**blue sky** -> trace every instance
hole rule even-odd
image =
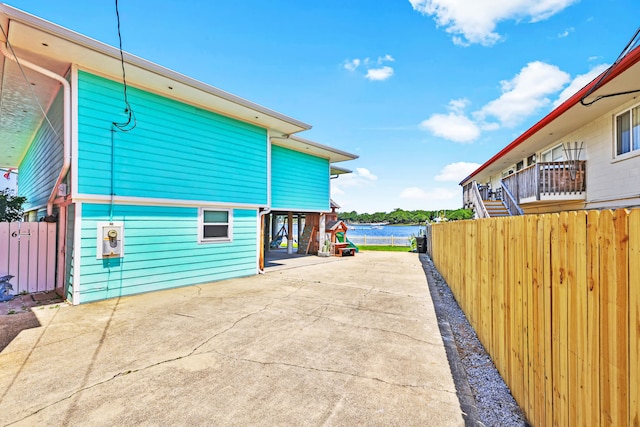
[[[332,195],[345,211],[371,212],[397,209],[459,209],[463,197],[458,182],[614,61],[640,24],[640,2],[634,0],[325,0],[314,2],[287,0],[193,0],[189,1],[149,0],[119,0],[123,46],[126,51],[313,125],[313,129],[299,135],[361,156],[356,161],[340,164],[355,172],[332,181]],[[14,0],[8,4],[110,45],[118,44],[114,1],[70,1]]]

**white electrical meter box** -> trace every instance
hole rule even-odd
[[[97,259],[112,258],[120,258],[124,256],[124,224],[121,222],[99,222],[97,226]]]

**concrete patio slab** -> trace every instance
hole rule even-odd
[[[356,257],[271,271],[263,275],[76,306],[63,306],[33,312],[41,326],[22,331],[0,354],[0,425],[311,425],[347,425],[458,426],[464,423],[425,277],[418,254],[404,253],[360,252]]]

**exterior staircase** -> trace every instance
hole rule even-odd
[[[510,214],[502,200],[483,200],[486,209],[489,217],[493,217],[510,216]]]

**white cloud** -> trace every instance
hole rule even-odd
[[[456,198],[460,198],[460,192],[458,189],[454,190],[445,188],[436,188],[428,191],[417,187],[410,187],[402,190],[399,198],[413,200],[438,200],[436,201],[450,200]]]
[[[607,69],[610,66],[606,64],[602,64],[597,66],[590,71],[588,73],[576,76],[572,81],[560,94],[557,100],[553,104],[554,108],[558,106],[575,94],[599,75]]]
[[[448,108],[452,111],[453,111],[457,113],[461,113],[466,107],[470,105],[471,101],[465,98],[461,98],[461,99],[450,100]]]
[[[477,124],[463,114],[452,112],[448,114],[434,114],[420,124],[421,128],[428,130],[435,135],[454,142],[467,143],[472,142],[479,137],[481,131]]]
[[[502,126],[512,127],[518,124],[524,119],[543,107],[550,103],[548,96],[559,91],[569,81],[570,77],[566,72],[562,71],[556,66],[537,61],[527,64],[511,81],[501,81],[502,94],[499,98],[486,104],[476,115],[476,119],[483,119],[487,116],[494,116],[500,121]]]
[[[576,30],[572,27],[570,27],[563,32],[559,34],[558,33],[558,38],[563,38],[568,37],[569,34],[575,31]]]
[[[385,62],[395,62],[395,59],[389,54],[384,55],[386,56],[380,57],[379,57],[377,61],[378,65],[380,65]]]
[[[382,81],[387,79],[391,77],[394,72],[394,68],[387,66],[379,68],[373,68],[368,70],[365,77],[371,81]]]
[[[438,26],[444,27],[447,32],[451,34],[455,44],[466,45],[477,43],[487,46],[493,45],[502,38],[495,30],[498,23],[507,20],[519,20],[523,19],[533,22],[544,20],[561,11],[579,0],[428,0],[409,0],[414,10],[426,15],[432,15]]]
[[[448,107],[451,113],[445,114],[433,114],[432,116],[420,123],[420,128],[427,130],[439,137],[456,142],[465,143],[472,142],[480,135],[481,130],[478,124],[465,115],[464,110],[470,103],[469,99],[464,98],[456,99],[450,101]]]
[[[400,198],[409,199],[411,199],[424,200],[428,198],[428,195],[426,191],[417,187],[410,187],[402,190],[400,194]]]
[[[339,186],[333,185],[331,187],[331,197],[334,198],[337,196],[340,196],[345,194],[345,191],[340,188]]]
[[[348,70],[353,72],[354,71],[360,66],[361,62],[361,60],[357,58],[356,59],[350,60],[345,61],[344,66],[344,68]]]
[[[371,173],[368,169],[364,168],[356,168],[356,176],[368,181],[375,181],[379,178],[377,176]]]
[[[561,90],[570,81],[570,76],[556,66],[538,61],[527,64],[513,79],[500,82],[502,93],[500,97],[488,103],[478,110],[469,114],[465,113],[465,108],[470,105],[470,101],[465,98],[451,100],[447,108],[450,112],[446,114],[433,114],[427,119],[420,123],[420,128],[430,131],[434,135],[454,142],[469,143],[477,139],[483,131],[494,131],[504,127],[514,127],[541,108],[551,104],[549,96]]]
[[[350,188],[360,188],[372,185],[378,178],[378,177],[365,168],[357,168],[354,172],[347,174],[342,174],[336,179],[331,180],[331,189],[332,195],[341,195],[345,193],[345,189]]]
[[[357,199],[363,194],[367,194],[373,191],[378,191],[376,182],[379,178],[368,169],[360,167],[355,169],[352,173],[346,174],[342,174],[336,179],[331,179],[331,198],[340,198],[340,196],[344,196],[340,203],[344,209],[348,208],[349,202]],[[367,189],[363,192],[361,189]]]
[[[435,178],[436,181],[446,181],[459,182],[468,176],[481,165],[477,163],[457,162],[445,166]]]
[[[346,60],[343,66],[346,70],[353,72],[357,70],[360,67],[366,69],[365,78],[371,81],[382,81],[391,77],[394,73],[394,69],[387,65],[383,66],[381,65],[387,62],[396,62],[392,55],[386,54],[387,55],[381,56],[374,60],[368,57],[363,59],[357,58],[350,60]]]

